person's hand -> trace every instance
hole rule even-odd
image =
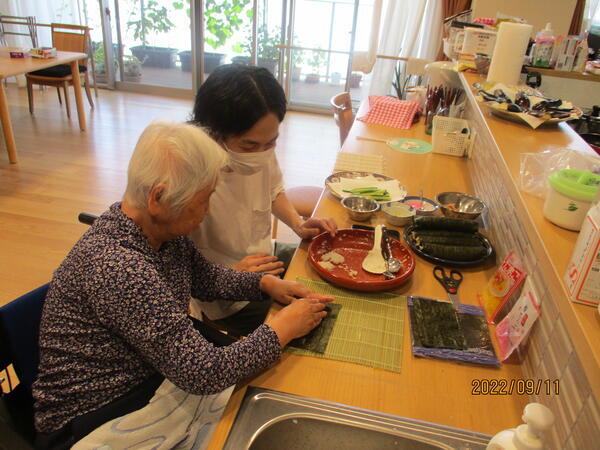
[[[333,300],[333,297],[320,294],[309,289],[300,283],[284,280],[271,276],[263,276],[260,283],[261,290],[277,301],[283,304],[288,305],[298,298],[308,298],[317,300],[321,302],[329,302]]]
[[[337,233],[337,224],[333,218],[320,218],[312,217],[303,222],[298,228],[294,230],[299,237],[303,239],[311,239],[319,234],[323,232],[329,232],[332,237]]]
[[[275,275],[285,272],[283,267],[284,263],[275,256],[270,255],[266,253],[258,253],[256,254],[248,255],[241,260],[235,265],[230,268],[241,271],[260,272]]]
[[[321,300],[314,298],[302,298],[300,299],[295,299],[288,305],[271,318],[266,320],[265,324],[271,327],[277,335],[282,348],[293,339],[303,336],[319,325],[327,313],[325,310],[325,305]]]

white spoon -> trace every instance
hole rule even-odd
[[[375,229],[374,244],[372,249],[368,253],[364,260],[363,259],[362,267],[365,271],[376,274],[380,274],[384,273],[387,269],[385,260],[382,254],[381,247],[382,229],[382,225],[377,225]]]

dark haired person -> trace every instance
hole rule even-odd
[[[190,236],[207,259],[244,271],[282,274],[284,262],[272,255],[271,226],[271,213],[286,224],[302,239],[309,239],[324,231],[335,234],[337,227],[333,219],[311,218],[305,221],[296,211],[285,194],[283,178],[274,152],[280,125],[286,115],[286,99],[282,87],[268,70],[253,66],[234,64],[218,67],[197,91],[191,122],[203,128],[229,155],[228,168],[221,174],[211,201],[211,209],[204,221]],[[255,329],[263,320],[269,308],[269,303],[255,304],[244,302],[191,302],[192,315],[199,316],[201,311],[210,319],[243,336]]]

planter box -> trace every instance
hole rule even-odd
[[[277,68],[278,60],[268,59],[259,58],[257,66],[265,68],[275,75]],[[247,56],[236,56],[231,59],[233,63],[241,64],[250,65],[251,58]]]
[[[349,81],[349,87],[352,88],[358,88],[360,87],[360,83],[362,79],[362,75],[360,74],[351,74]]]
[[[221,53],[204,52],[204,72],[208,74],[212,73],[218,66],[223,65],[225,61],[226,55]],[[179,58],[181,62],[181,70],[187,72],[191,72],[191,51],[183,51],[179,53]]]
[[[308,83],[314,84],[319,83],[320,79],[320,75],[318,74],[307,74],[305,78],[305,82]]]
[[[131,53],[141,61],[143,66],[166,68],[173,68],[175,65],[177,54],[177,50],[173,48],[142,46],[131,47]]]

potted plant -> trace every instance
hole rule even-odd
[[[135,57],[142,61],[144,65],[153,67],[172,68],[175,64],[177,50],[173,48],[148,46],[148,38],[150,34],[165,33],[170,31],[175,26],[168,16],[168,9],[164,6],[160,6],[156,0],[148,0],[147,4],[141,3],[139,20],[132,20],[127,22],[128,28],[133,29],[133,38],[141,41],[143,45],[132,47],[131,51]]]
[[[251,2],[251,0],[206,0],[204,13],[205,17],[205,32],[204,42],[214,49],[222,47],[240,27],[243,22],[243,12]],[[208,74],[224,63],[226,57],[225,53],[208,52],[204,52],[204,72]],[[178,53],[181,63],[181,67],[183,71],[191,71],[191,51],[187,50]],[[185,3],[179,0],[172,3],[174,9],[183,9]],[[186,11],[189,18],[190,15],[190,0],[186,0],[187,6]]]
[[[352,72],[349,81],[349,87],[352,88],[358,88],[360,87],[360,83],[362,79],[362,73],[356,72]]]
[[[304,60],[304,50],[292,50],[292,81],[299,81],[301,76],[302,69],[301,66]]]
[[[276,72],[280,51],[277,45],[280,45],[280,33],[278,29],[270,32],[264,23],[257,30],[257,66],[265,68],[274,74]],[[251,43],[246,41],[240,45],[235,46],[233,50],[242,51],[247,55],[250,55],[252,51]],[[250,64],[251,56],[236,56],[231,60],[235,63]]]
[[[105,57],[104,47],[101,42],[96,48],[93,54],[94,64],[94,70],[97,82],[102,83],[106,83],[108,79]],[[113,53],[113,61],[115,72],[118,68],[118,64],[116,54]]]
[[[308,61],[308,65],[312,68],[312,72],[306,75],[305,82],[308,83],[319,83],[320,79],[320,73],[321,69],[324,64],[326,59],[326,54],[322,51],[313,51],[312,57]]]
[[[139,59],[134,55],[124,55],[123,59],[124,81],[135,82],[140,82],[142,77],[141,63]]]

